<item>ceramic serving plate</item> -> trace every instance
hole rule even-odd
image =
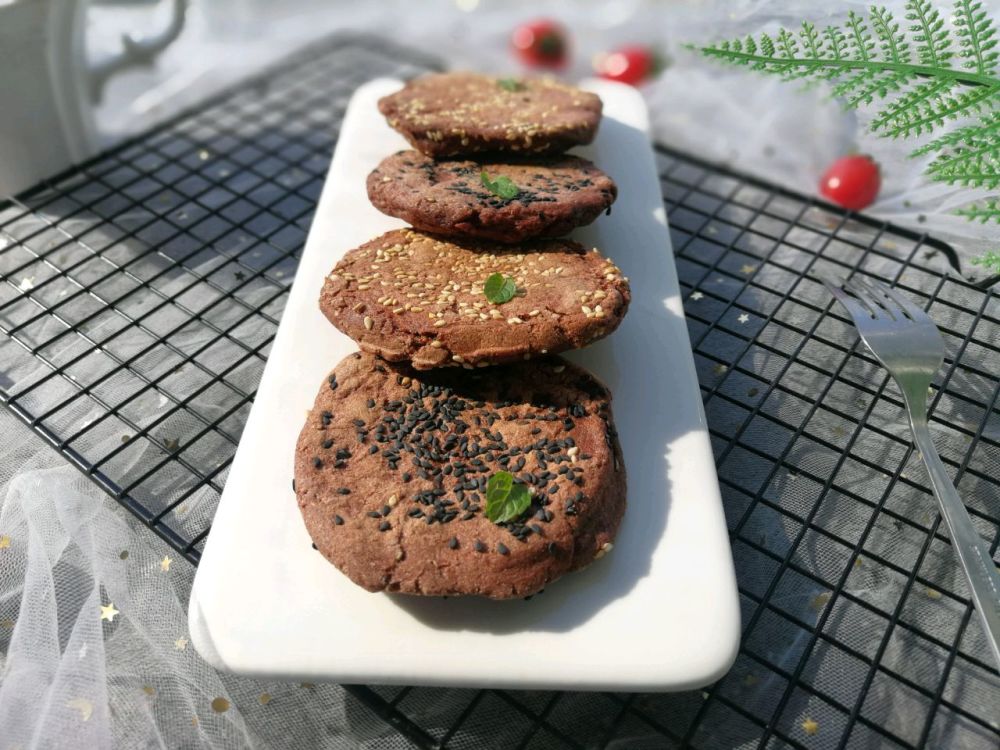
[[[613,176],[621,191],[611,214],[572,235],[577,241],[603,249],[630,278],[634,300],[624,321],[613,336],[567,356],[609,384],[628,476],[628,507],[613,552],[584,570],[564,577],[530,600],[497,602],[476,598],[422,598],[369,593],[354,585],[312,548],[292,491],[294,444],[324,375],[357,346],[322,317],[317,302],[323,279],[344,252],[402,223],[378,212],[367,200],[365,178],[384,156],[407,146],[378,113],[376,100],[400,87],[399,81],[381,79],[360,87],[351,101],[297,275],[196,576],[188,613],[191,637],[201,656],[220,669],[275,678],[449,686],[626,690],[677,690],[711,683],[728,669],[737,651],[740,627],[734,572],[711,449],[684,318],[644,102],[633,88],[597,80],[584,84],[604,100],[604,118],[594,145],[578,151]]]

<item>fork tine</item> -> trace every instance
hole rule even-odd
[[[906,319],[904,311],[888,294],[886,285],[875,279],[871,279],[867,277],[856,277],[855,280],[859,286],[867,290],[869,294],[879,306],[883,308],[891,319],[895,321],[902,321]]]
[[[850,316],[856,320],[861,319],[871,318],[872,314],[859,300],[845,293],[841,285],[842,282],[836,282],[826,278],[822,278],[821,281],[828,290],[841,305],[846,309]]]
[[[867,312],[869,318],[874,319],[884,318],[885,316],[880,312],[881,308],[872,296],[870,292],[859,284],[855,278],[844,283],[844,289],[852,295],[864,308]]]
[[[882,289],[882,292],[895,301],[912,320],[921,322],[930,320],[929,316],[924,309],[893,287],[877,282]]]

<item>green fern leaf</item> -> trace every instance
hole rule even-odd
[[[939,12],[931,6],[929,0],[909,0],[906,5],[906,19],[913,22],[909,28],[913,33],[913,37],[917,44],[917,56],[922,64],[932,66],[944,65],[953,57],[949,32],[944,28],[944,22]]]
[[[875,45],[869,32],[867,26],[861,16],[852,10],[848,16],[849,35],[850,43],[856,58],[862,61],[867,61],[871,60],[875,49]]]
[[[995,112],[985,117],[976,124],[955,129],[918,148],[912,152],[911,156],[919,156],[944,150],[950,147],[965,146],[976,148],[984,144],[1000,143],[1000,112]]]
[[[873,131],[877,132],[886,128],[891,124],[899,123],[910,113],[918,110],[918,108],[931,106],[933,100],[948,93],[954,87],[954,82],[946,79],[933,79],[920,84],[893,101],[872,120],[871,127]]]
[[[991,75],[995,72],[998,54],[995,48],[997,43],[996,30],[982,7],[980,0],[957,0],[954,23],[959,41],[960,55],[965,61],[964,66],[980,74]]]
[[[885,8],[872,6],[866,18],[851,10],[844,26],[829,26],[820,31],[807,20],[795,34],[782,28],[774,33],[700,47],[702,54],[735,65],[811,85],[825,81],[849,109],[881,102],[872,120],[872,131],[893,138],[930,134],[959,117],[978,120],[938,136],[915,150],[913,156],[935,154],[926,171],[931,180],[960,185],[1000,189],[1000,79],[996,71],[1000,61],[1000,39],[980,0],[955,0],[954,35],[946,26],[942,14],[927,0],[906,0],[902,24]],[[972,220],[1000,222],[1000,199],[993,199],[958,212]]]
[[[981,256],[972,260],[972,264],[981,266],[995,273],[1000,273],[1000,255],[996,252],[989,252]]]
[[[885,7],[872,7],[871,12],[872,27],[880,42],[880,47],[885,61],[903,64],[910,62],[910,56],[909,45],[904,34],[900,30],[900,26],[894,19],[892,14]]]

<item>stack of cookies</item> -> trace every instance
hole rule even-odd
[[[315,547],[353,581],[369,590],[428,595],[480,595],[498,599],[530,596],[564,573],[585,566],[610,550],[625,507],[625,475],[607,388],[587,372],[554,354],[583,346],[614,331],[625,314],[631,297],[628,282],[610,259],[561,236],[609,211],[618,193],[614,182],[591,162],[562,152],[593,140],[602,113],[599,97],[555,81],[453,73],[424,76],[378,102],[382,114],[415,148],[389,156],[368,176],[368,197],[381,212],[407,220],[411,227],[388,232],[345,254],[325,280],[319,303],[323,314],[362,348],[336,366],[323,384],[296,448],[295,483],[298,502]]]

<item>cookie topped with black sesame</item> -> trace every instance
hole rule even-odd
[[[611,207],[618,193],[613,180],[588,160],[567,155],[520,160],[502,159],[437,161],[416,151],[406,150],[388,157],[370,174],[367,181],[368,195],[373,205],[384,213],[404,219],[415,228],[445,236],[465,237],[515,243],[526,239],[563,236],[576,227],[588,224]]]
[[[320,297],[320,309],[335,327],[354,339],[362,349],[392,361],[409,361],[419,370],[450,366],[475,367],[525,360],[535,356],[579,348],[614,331],[626,313],[630,298],[629,284],[617,266],[598,251],[568,240],[535,240],[515,246],[472,240],[451,240],[408,229],[391,231],[345,254],[324,282]],[[487,281],[500,282],[500,294],[491,296]]]
[[[507,78],[464,72],[428,74],[411,80],[400,91],[379,100],[379,108],[391,126],[402,134],[415,148],[434,158],[488,152],[511,152],[525,154],[560,153],[574,146],[592,142],[601,119],[602,105],[599,96],[551,79],[543,78]]]
[[[295,448],[295,491],[306,526],[318,551],[357,584],[368,590],[437,596],[478,595],[499,599],[532,595],[563,574],[584,567],[610,550],[625,509],[625,473],[606,387],[581,368],[556,357],[469,373],[455,370],[418,371],[359,352],[342,360],[322,386]]]

